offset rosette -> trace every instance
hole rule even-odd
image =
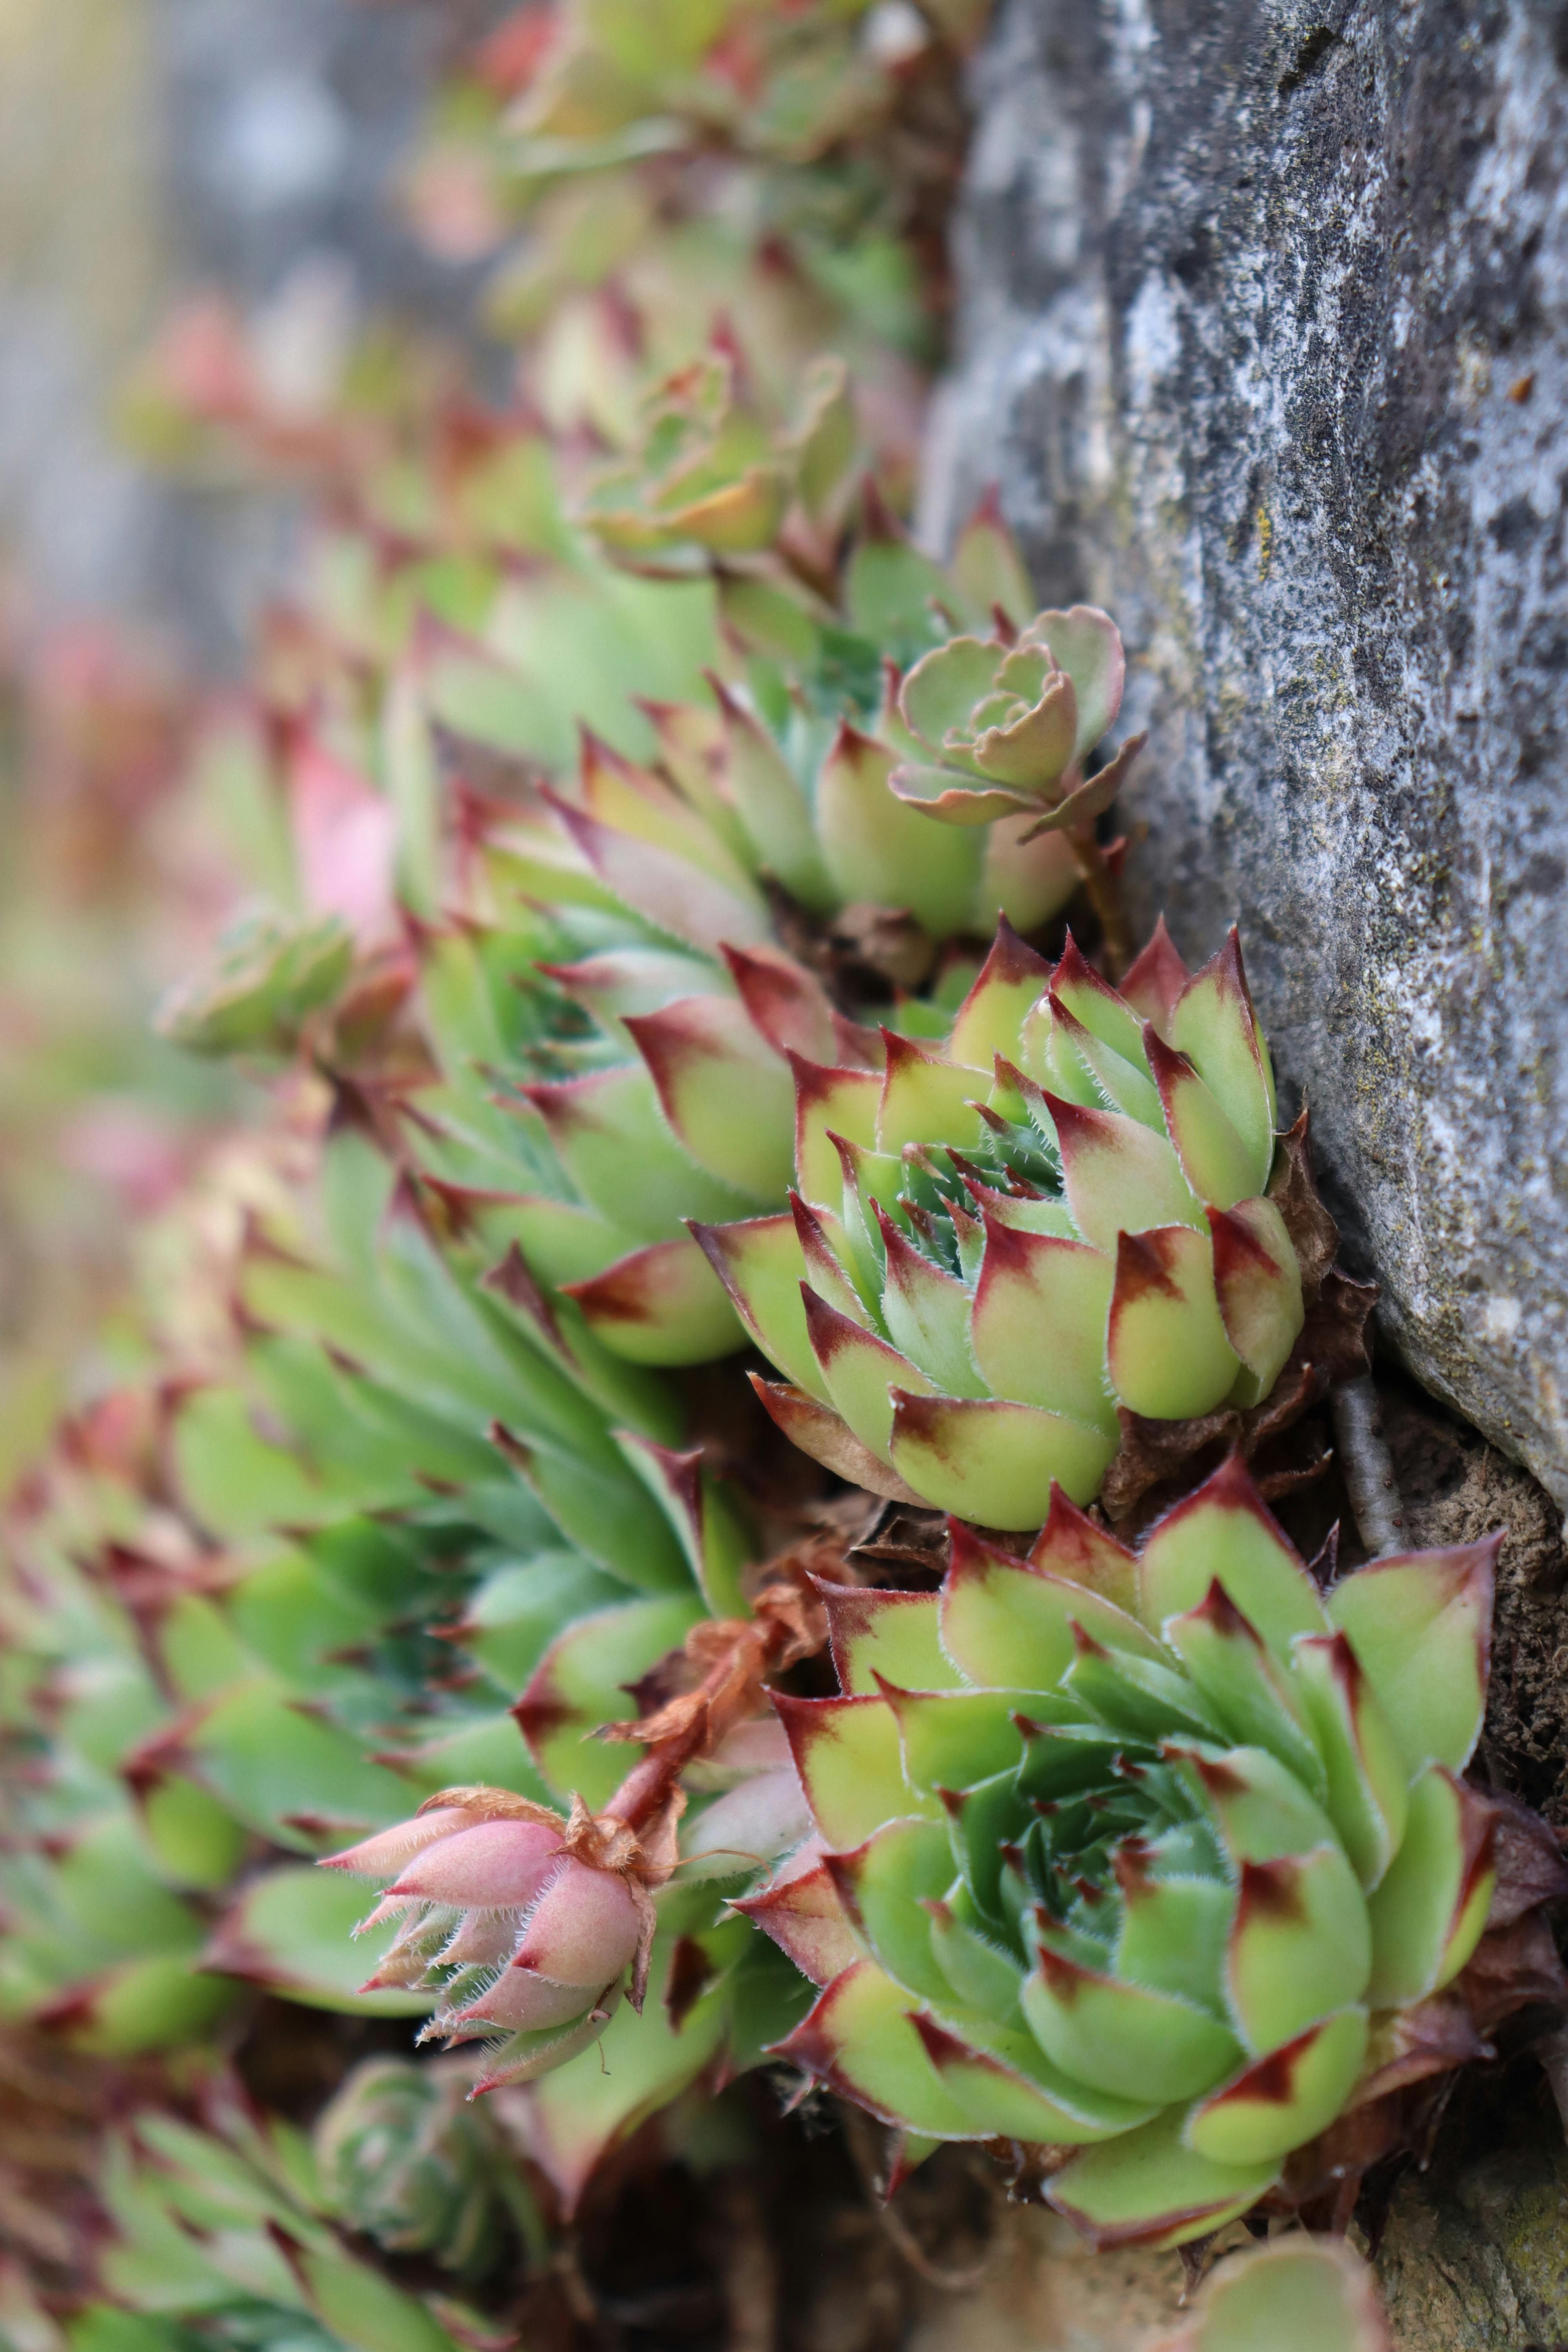
[[[744,1324],[790,1382],[757,1385],[773,1418],[805,1450],[876,1492],[932,1504],[994,1528],[1033,1528],[1043,1520],[1055,1480],[1080,1505],[1095,1496],[1121,1440],[1119,1411],[1171,1422],[1267,1397],[1303,1327],[1301,1269],[1281,1210],[1268,1195],[1276,1151],[1274,1082],[1234,935],[1207,966],[1190,977],[1163,929],[1114,992],[1069,944],[1054,970],[1003,926],[990,957],[940,1045],[885,1031],[879,1072],[795,1055],[795,1187],[790,1213],[697,1233]]]
[[[575,1800],[571,1820],[502,1790],[474,1788],[443,1791],[411,1820],[379,1833],[321,1865],[392,1883],[357,1932],[396,1923],[396,1933],[365,1987],[429,1990],[436,2006],[420,2039],[487,2040],[494,2044],[476,2090],[527,2081],[560,2064],[600,2034],[624,1990],[640,2010],[656,1920],[650,1891],[667,1879],[677,1860],[673,1811],[637,1834],[612,1815],[594,1817]]]
[[[468,2101],[474,2076],[471,2063],[460,2057],[424,2063],[390,2056],[365,2061],[352,2071],[316,2122],[312,2140],[324,2196],[334,2216],[393,2253],[426,2253],[448,2271],[479,2274],[499,2256],[509,2206],[516,2210],[515,2179],[483,2114]]]
[[[678,550],[698,560],[753,554],[773,544],[795,488],[793,457],[748,399],[737,398],[733,353],[716,347],[657,386],[644,405],[642,443],[634,462],[602,474],[585,502],[584,519],[610,553],[627,559],[666,558]],[[841,362],[826,363],[837,370],[830,387],[824,386],[814,419],[825,465],[836,456],[840,472],[856,453],[857,436]]]
[[[968,827],[1022,812],[1043,831],[1088,825],[1110,804],[1147,738],[1138,734],[1086,782],[1081,764],[1117,719],[1126,667],[1121,636],[1110,617],[1095,607],[1038,613],[1018,637],[959,635],[923,656],[903,681],[898,706],[913,753],[891,776],[892,790],[904,801],[944,823]]]
[[[1496,1538],[1465,1549],[1379,1559],[1322,1594],[1235,1461],[1160,1522],[1136,1558],[1059,1496],[1028,1559],[1016,1558],[951,1523],[952,1561],[939,1594],[826,1589],[841,1696],[778,1698],[819,1839],[742,1907],[824,1990],[780,2053],[889,2122],[926,2137],[1029,2142],[1051,2202],[1100,2242],[1181,2243],[1249,2209],[1278,2183],[1286,2160],[1359,2100],[1454,2062],[1454,2052],[1421,2062],[1433,2002],[1464,1969],[1486,1920],[1494,1881],[1494,1810],[1460,1778],[1483,1719]]]

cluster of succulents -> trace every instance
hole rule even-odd
[[[1493,1808],[1460,1778],[1481,1727],[1497,1543],[1376,1560],[1322,1593],[1234,1461],[1159,1521],[1135,1555],[1059,1496],[1026,1559],[998,1548],[956,1518],[940,1592],[827,1593],[840,1696],[776,1698],[809,1802],[815,1835],[744,1907],[824,1990],[786,2049],[803,2064],[911,2134],[1037,2144],[1047,2198],[1100,2244],[1203,2236],[1280,2189],[1288,2162],[1355,2105],[1411,2080],[1421,2009],[1456,1983],[1479,1942],[1496,1885]]]
[[[270,888],[165,1009],[170,1037],[274,1080],[278,1110],[220,1183],[194,1322],[169,1310],[145,1381],[78,1416],[14,1502],[7,1532],[0,2011],[107,2058],[163,2062],[187,2113],[142,2112],[110,2151],[93,2352],[187,2341],[180,2329],[424,2352],[485,2339],[482,2317],[377,2269],[365,2243],[469,2281],[542,2235],[520,2148],[569,2212],[607,2150],[693,2085],[767,2064],[859,2105],[898,2134],[905,2167],[942,2141],[982,2142],[1097,2243],[1186,2244],[1242,2216],[1346,2220],[1362,2170],[1407,2142],[1417,2093],[1483,2052],[1499,2018],[1564,1989],[1540,1914],[1564,1877],[1542,1836],[1465,1777],[1485,1705],[1494,1543],[1310,1570],[1269,1514],[1242,1455],[1365,1359],[1300,1126],[1286,1135],[1236,935],[1194,973],[1164,933],[1126,954],[1106,820],[1142,740],[1119,737],[1124,653],[1103,612],[1043,609],[991,504],[939,563],[897,521],[900,441],[852,333],[822,357],[753,307],[670,351],[634,335],[590,412],[576,398],[626,284],[654,303],[653,223],[695,282],[737,184],[751,192],[747,288],[788,247],[796,278],[829,286],[818,200],[857,175],[973,28],[942,9],[894,57],[880,10],[682,5],[650,16],[569,6],[506,26],[484,69],[513,110],[457,98],[445,136],[529,200],[551,330],[530,347],[541,417],[477,417],[437,376],[283,433],[227,330],[187,334],[176,373],[193,408],[332,480],[331,510],[258,650],[253,721],[216,732],[208,757],[248,812]],[[360,2069],[307,2141],[228,2095],[217,2054],[261,1992],[313,2009],[405,2020],[451,2052]],[[1220,2276],[1179,2345],[1212,2352],[1297,2303],[1324,2347],[1375,2352],[1378,2326],[1354,2269],[1298,2237]],[[921,166],[885,172],[890,244],[919,227]],[[892,1586],[886,1509],[913,1514],[921,1582]],[[1193,1463],[1227,1436],[1239,1450],[1192,1494]]]
[[[809,0],[787,9],[726,0],[634,13],[581,5],[518,12],[474,53],[408,173],[409,211],[438,250],[495,259],[489,314],[506,330],[533,329],[545,346],[533,375],[542,397],[605,404],[594,361],[612,360],[629,314],[658,352],[682,357],[717,304],[763,314],[777,339],[808,318],[816,333],[847,339],[857,366],[886,373],[889,352],[926,342],[948,296],[943,221],[962,165],[967,123],[961,92],[963,62],[984,28],[984,1],[895,11],[866,0]]]
[[[487,2333],[487,2315],[466,2299],[465,2281],[500,2249],[542,2247],[542,2224],[521,2176],[484,2113],[462,2105],[468,2084],[397,2059],[366,2062],[328,2105],[309,2135],[278,2116],[258,2115],[237,2082],[219,2076],[204,2092],[199,2120],[142,2106],[110,2128],[104,2152],[100,2196],[112,2235],[100,2261],[99,2296],[74,2318],[71,2339],[100,2352],[174,2352],[197,2341],[347,2347],[357,2352],[453,2352]],[[366,2243],[388,2254],[427,2253],[450,2277],[440,2289],[413,2293],[366,2254]]]

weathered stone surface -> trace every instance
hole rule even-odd
[[[1563,985],[1568,761],[1568,6],[1534,0],[1014,0],[977,74],[980,122],[961,238],[960,367],[933,446],[928,521],[933,531],[994,478],[1052,602],[1087,595],[1118,613],[1137,658],[1129,719],[1154,735],[1121,814],[1143,835],[1131,867],[1141,914],[1163,905],[1188,955],[1206,953],[1236,917],[1288,1089],[1305,1088],[1352,1257],[1384,1285],[1384,1332],[1420,1376],[1568,1501],[1568,1006]]]
[[[1508,2144],[1441,2178],[1408,2173],[1395,2192],[1386,2244],[1377,2267],[1396,2352],[1555,2352],[1568,2332],[1568,2163],[1554,2115],[1549,2121],[1521,2100],[1521,2127]]]

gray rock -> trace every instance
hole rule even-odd
[[[1088,596],[1118,614],[1136,659],[1128,718],[1154,735],[1122,810],[1139,916],[1164,908],[1188,958],[1208,953],[1236,918],[1287,1090],[1304,1091],[1350,1258],[1384,1285],[1383,1332],[1419,1376],[1568,1500],[1568,996],[1564,988],[1568,866],[1568,5],[1545,0],[1014,0],[976,73],[980,122],[960,232],[960,359],[933,436],[925,523],[934,536],[994,478],[1051,602]]]

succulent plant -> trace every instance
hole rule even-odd
[[[730,352],[715,349],[655,388],[645,404],[645,438],[633,464],[599,476],[584,505],[584,518],[603,545],[618,555],[637,561],[687,548],[698,559],[752,556],[774,545],[793,496],[801,494],[816,515],[829,511],[841,496],[858,447],[858,433],[842,361],[819,361],[816,381],[808,386],[806,419],[793,446],[776,439],[754,406],[735,398],[735,361]]]
[[[1391,2352],[1391,2341],[1372,2275],[1365,2263],[1344,2241],[1291,2234],[1226,2259],[1209,2276],[1185,2326],[1147,2345],[1145,2352],[1260,2352],[1266,2345],[1270,2352]]]
[[[795,1055],[795,1182],[791,1213],[697,1232],[748,1330],[790,1381],[757,1388],[780,1426],[809,1453],[876,1492],[936,1505],[993,1528],[1037,1528],[1056,1481],[1079,1504],[1093,1498],[1120,1444],[1120,1412],[1172,1422],[1267,1397],[1303,1328],[1302,1276],[1291,1234],[1269,1188],[1277,1164],[1273,1081],[1236,940],[1190,978],[1163,929],[1114,992],[1070,942],[1054,970],[1003,926],[988,960],[940,1044],[885,1032],[881,1071]],[[679,1133],[704,1098],[696,1066],[667,1109]]]
[[[1486,1691],[1495,1538],[1459,1549],[1378,1559],[1322,1593],[1234,1461],[1159,1522],[1136,1557],[1059,1495],[1028,1559],[1016,1558],[952,1520],[951,1564],[939,1594],[825,1591],[842,1693],[832,1699],[777,1696],[816,1833],[769,1886],[739,1904],[824,1989],[781,2055],[914,2136],[1033,2143],[1049,2201],[1098,2242],[1182,2243],[1254,2207],[1347,2108],[1401,2081],[1434,2002],[1459,1978],[1484,1928],[1494,1885],[1495,1811],[1460,1776],[1477,1741]]]
[[[517,2167],[500,2145],[482,2110],[472,2105],[473,2067],[459,2058],[423,2063],[387,2056],[365,2061],[353,2070],[317,2120],[311,2138],[325,2210],[391,2253],[427,2253],[447,2271],[481,2276],[502,2253],[508,2218],[532,2251],[537,2251],[542,2231]]]
[[[356,1087],[383,1099],[397,1157],[432,1182],[431,1216],[488,1271],[514,1245],[538,1286],[615,1354],[652,1366],[703,1361],[741,1345],[745,1332],[686,1223],[721,1222],[783,1204],[794,1161],[792,1055],[870,1070],[884,1058],[882,1039],[839,1008],[855,1003],[853,971],[886,998],[892,979],[924,983],[945,940],[989,929],[1000,914],[1030,929],[1058,909],[1079,883],[1076,846],[1055,835],[1024,845],[1018,814],[959,835],[932,826],[887,789],[896,752],[865,727],[880,724],[879,640],[922,644],[940,629],[927,604],[933,587],[965,609],[987,588],[1020,600],[1026,587],[1006,538],[987,511],[975,518],[946,577],[895,536],[866,543],[848,559],[843,626],[789,606],[805,633],[800,659],[756,656],[743,683],[711,678],[709,698],[647,705],[652,759],[635,759],[586,734],[576,779],[489,810],[454,919],[423,921],[415,949],[420,1052],[403,1075],[347,1065]],[[227,971],[186,996],[177,1014],[185,1035],[222,1036],[241,1018]],[[269,965],[259,990],[280,1037],[290,1019],[292,962]],[[350,1034],[355,1024],[324,1009],[316,1034]]]
[[[968,123],[959,90],[963,56],[983,30],[984,5],[952,5],[891,20],[865,0],[808,0],[782,13],[729,0],[663,10],[652,38],[648,24],[575,4],[516,15],[474,54],[455,102],[444,109],[409,179],[414,218],[442,253],[502,253],[489,292],[492,328],[530,337],[532,383],[548,404],[576,398],[601,418],[609,406],[600,377],[623,362],[628,317],[655,353],[680,344],[718,309],[727,310],[779,368],[802,332],[844,338],[858,370],[889,375],[889,347],[927,358],[948,280],[942,225],[957,180]]]
[[[595,478],[537,422],[479,416],[424,364],[393,385],[354,362],[307,417],[280,413],[262,349],[211,316],[177,355],[193,404],[224,432],[334,485],[293,609],[267,633],[247,790],[275,898],[168,1009],[169,1032],[197,1049],[310,1073],[305,1181],[259,1188],[206,1307],[223,1339],[87,1415],[16,1506],[6,1583],[0,2010],[111,2057],[166,2053],[208,2126],[142,2115],[107,2150],[102,2293],[79,2323],[78,2352],[187,2352],[192,2340],[437,2352],[487,2339],[484,2316],[391,2281],[362,2242],[477,2277],[512,2227],[541,2251],[511,2148],[525,2144],[570,2210],[605,2150],[703,2076],[782,2057],[926,2144],[987,2141],[1100,2242],[1184,2242],[1255,2205],[1345,2218],[1359,2167],[1408,2139],[1409,2102],[1521,2001],[1563,1994],[1539,1910],[1564,1878],[1539,1828],[1461,1779],[1483,1705],[1492,1546],[1383,1560],[1321,1589],[1233,1462],[1130,1550],[1082,1510],[1157,1425],[1167,1463],[1309,1379],[1316,1295],[1331,1253],[1299,1139],[1284,1139],[1237,943],[1190,976],[1162,933],[1113,990],[1070,942],[1053,966],[1023,943],[1086,883],[1119,971],[1110,855],[1095,835],[1142,739],[1086,771],[1121,714],[1122,647],[1103,613],[1042,612],[993,506],[938,565],[889,519],[908,474],[912,372],[876,334],[919,341],[909,264],[952,158],[952,68],[975,11],[676,5],[669,11],[538,10],[488,51],[489,163],[531,208],[530,248],[500,295],[531,339],[517,377],[543,416],[617,453]],[[871,1494],[952,1511],[940,1594],[851,1585],[852,1500],[781,1528],[690,1433],[684,1368],[752,1339],[787,1377],[762,1393],[803,1449]],[[359,2069],[308,2143],[210,2089],[213,2042],[252,1988],[315,2008],[410,2018],[476,2054]],[[1289,2338],[1381,2352],[1364,2286],[1342,2254],[1288,2241],[1216,2275],[1181,2352]],[[383,1883],[370,1979],[352,1946],[356,1874]],[[802,1697],[787,1682],[830,1639],[841,1695]],[[506,2135],[463,2102],[498,2088]]]
[[[279,2117],[258,2117],[236,2086],[219,2078],[202,2087],[202,2125],[147,2107],[132,2113],[105,2141],[100,2189],[107,2228],[98,2256],[98,2294],[73,2322],[72,2339],[102,2352],[189,2352],[193,2345],[301,2345],[354,2352],[452,2352],[484,2329],[483,2315],[450,2295],[422,2294],[395,2281],[339,2232],[337,2210],[322,2181],[320,2154],[303,2132]],[[469,2228],[473,2201],[491,2206],[501,2194],[517,2201],[521,2227],[526,2191],[515,2175],[504,2187],[475,2184],[458,2227]],[[353,2101],[353,2081],[339,2096]]]
[[[913,756],[892,772],[891,788],[898,796],[943,822],[969,826],[1022,812],[1049,830],[1089,824],[1109,807],[1146,738],[1135,735],[1087,782],[1081,762],[1115,721],[1121,701],[1125,661],[1120,635],[1107,615],[1092,607],[1076,606],[1066,612],[1039,613],[1017,635],[957,636],[922,656],[901,684],[898,709],[912,740]]]

